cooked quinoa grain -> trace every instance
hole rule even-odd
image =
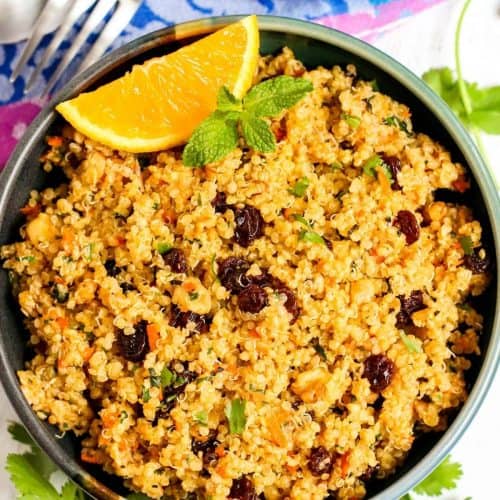
[[[437,142],[412,129],[410,110],[356,77],[355,67],[306,70],[287,48],[279,56],[262,58],[258,80],[284,73],[309,79],[315,89],[295,106],[270,122],[278,144],[275,152],[264,154],[247,149],[243,144],[221,161],[196,170],[184,167],[178,148],[146,156],[113,151],[68,128],[63,133],[63,146],[49,149],[43,156],[44,168],[63,168],[67,184],[32,193],[23,211],[27,218],[19,241],[0,249],[4,267],[8,270],[36,354],[19,373],[22,390],[40,418],[82,437],[82,458],[124,478],[129,487],[157,499],[192,491],[202,498],[322,499],[331,495],[340,499],[363,498],[367,478],[390,476],[403,461],[419,433],[445,429],[450,410],[459,407],[467,397],[464,374],[479,351],[478,342],[483,317],[468,304],[468,296],[482,294],[488,282],[489,257],[481,242],[481,226],[467,207],[434,199],[435,190],[462,191],[467,188],[467,173]]]

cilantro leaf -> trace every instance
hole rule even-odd
[[[226,86],[223,86],[219,91],[217,98],[217,109],[221,111],[233,111],[242,112],[242,100],[237,98],[228,90]]]
[[[311,229],[312,226],[311,225],[302,215],[298,214],[293,214],[293,218],[297,221],[299,222],[309,229]]]
[[[421,345],[412,339],[407,336],[403,331],[400,331],[400,337],[402,341],[408,350],[408,351],[416,353],[422,353],[423,351]]]
[[[438,496],[445,490],[451,490],[457,487],[457,481],[462,477],[462,469],[460,464],[452,462],[451,463],[450,456],[447,456],[441,464],[413,489],[416,493],[431,496]]]
[[[157,250],[161,255],[165,254],[171,250],[172,250],[173,247],[174,246],[169,243],[163,242],[161,242],[157,244]]]
[[[310,183],[309,179],[307,177],[303,177],[297,181],[293,187],[293,188],[289,189],[289,193],[295,196],[296,197],[303,197]]]
[[[276,139],[269,126],[263,119],[244,114],[241,120],[242,133],[248,145],[255,150],[265,153],[274,151],[276,148]]]
[[[307,241],[312,243],[321,244],[325,245],[326,244],[322,236],[317,233],[313,231],[309,231],[303,230],[299,233],[299,240]]]
[[[10,473],[11,480],[19,493],[18,500],[38,499],[39,500],[59,500],[59,494],[44,475],[36,468],[26,454],[25,455],[13,454],[9,454],[7,458],[6,469]]]
[[[280,112],[291,107],[304,97],[305,95],[313,89],[312,83],[304,78],[295,78],[287,75],[283,75],[275,78],[269,79],[254,86],[243,99],[243,104],[246,111],[256,117],[266,116],[271,117],[277,116]]]
[[[246,424],[246,418],[245,413],[246,401],[239,398],[235,399],[228,403],[225,409],[225,414],[228,420],[230,433],[233,434],[242,434],[245,428]]]
[[[472,255],[473,253],[473,243],[470,237],[471,236],[464,236],[459,238],[459,242],[463,250],[465,255]]]
[[[376,169],[376,167],[382,165],[383,161],[382,161],[381,157],[375,154],[366,161],[363,166],[363,170],[366,175],[373,177],[375,177]]]
[[[350,127],[354,129],[358,128],[362,120],[358,117],[344,113],[340,115],[342,120],[343,119]]]
[[[182,159],[185,166],[200,167],[220,159],[224,157],[236,148],[238,141],[237,121],[234,117],[232,113],[216,111],[205,120],[196,128],[184,149]]]
[[[206,411],[200,411],[194,414],[194,419],[197,423],[201,425],[206,426],[208,425],[208,415]]]
[[[165,365],[162,370],[160,376],[161,383],[161,387],[164,388],[169,386],[174,382],[175,378],[175,376],[169,368]]]

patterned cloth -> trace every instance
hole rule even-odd
[[[145,33],[180,22],[208,16],[253,13],[260,14],[281,15],[314,21],[365,39],[371,39],[383,29],[387,29],[402,18],[409,16],[438,3],[444,0],[145,0],[129,25],[113,45],[112,49]],[[47,35],[42,41],[42,46],[35,52],[21,76],[12,85],[8,78],[20,55],[24,43],[0,45],[0,170],[6,162],[16,143],[44,104],[43,100],[38,97],[55,67],[78,30],[77,25],[54,57],[52,65],[43,71],[31,95],[26,98],[23,93],[24,85],[41,56],[43,48],[49,43],[51,35]],[[63,77],[61,84],[69,79],[79,61],[77,57]]]

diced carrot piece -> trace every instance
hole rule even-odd
[[[248,335],[253,338],[257,339],[261,339],[262,338],[260,334],[256,328],[255,329],[249,330]]]
[[[104,427],[108,428],[113,426],[117,421],[118,419],[115,413],[103,412],[102,416],[102,420]]]
[[[163,219],[164,219],[166,223],[173,224],[175,223],[177,219],[176,214],[172,209],[164,209],[163,212]]]
[[[381,186],[385,194],[389,195],[391,191],[391,185],[387,176],[383,169],[384,168],[380,166],[376,168],[377,172],[377,179]]]
[[[225,454],[225,450],[222,444],[221,444],[215,448],[215,453],[218,458],[222,458]]]
[[[69,324],[68,320],[64,317],[61,316],[61,317],[56,318],[56,321],[62,331],[63,330],[67,328]]]
[[[33,206],[28,204],[23,207],[20,210],[21,213],[26,216],[35,216],[39,214],[41,209],[40,205],[38,204],[37,204]]]
[[[59,276],[56,276],[54,279],[55,282],[59,284],[63,284],[65,283],[64,279]]]
[[[463,175],[460,175],[456,180],[452,182],[452,185],[458,192],[463,193],[469,189],[470,188],[470,184]]]
[[[83,449],[81,452],[81,460],[88,463],[97,464],[102,464],[103,462],[103,458],[101,454],[99,452],[90,450]]]
[[[75,235],[73,229],[69,228],[70,227],[65,227],[62,231],[62,244],[64,251],[68,254],[72,253],[72,248],[74,240]]]
[[[95,351],[95,347],[94,346],[90,346],[86,348],[85,347],[83,354],[83,358],[85,362],[88,362],[90,358],[91,358]]]
[[[347,475],[349,467],[350,453],[351,452],[345,452],[340,458],[341,472],[342,478],[345,478]]]
[[[286,468],[288,472],[292,475],[295,475],[298,469],[298,467],[296,466],[292,466],[288,464],[286,464]]]
[[[283,216],[284,216],[286,220],[290,220],[292,216],[293,212],[291,208],[285,208],[283,211]]]
[[[63,140],[61,136],[48,136],[47,139],[47,144],[52,147],[58,147],[62,146],[63,142]]]
[[[150,350],[154,350],[160,337],[159,330],[159,328],[157,324],[148,324],[146,328],[146,331],[148,339]]]
[[[194,282],[190,281],[186,281],[182,286],[184,290],[186,290],[188,293],[191,292],[195,291],[196,287],[196,285]]]

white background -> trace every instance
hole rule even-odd
[[[462,500],[469,495],[475,500],[489,500],[500,499],[499,479],[500,429],[500,378],[498,374],[485,402],[468,430],[452,452],[453,458],[463,465],[464,475],[457,490],[440,498],[444,500]],[[420,75],[429,68],[444,66],[454,67],[453,49],[454,31],[461,1],[450,0],[412,18],[406,19],[376,39],[372,43],[395,58]],[[465,79],[485,85],[500,84],[500,0],[474,0],[465,21],[462,39],[462,67]],[[17,419],[0,387],[0,474],[0,500],[15,500],[15,493],[3,468],[7,453],[21,449],[10,438],[6,429],[8,420]],[[485,137],[489,158],[500,180],[500,137]]]

